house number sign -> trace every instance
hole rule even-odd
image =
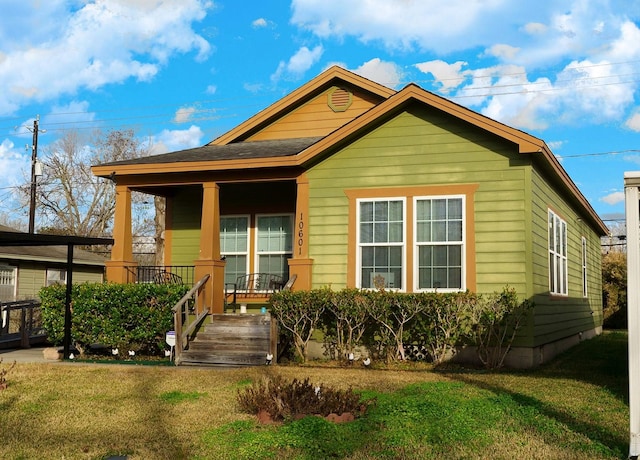
[[[298,248],[298,255],[302,255],[303,248],[304,244],[304,224],[303,213],[300,213],[298,224],[298,232],[297,234],[298,238],[297,242]]]

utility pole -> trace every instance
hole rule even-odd
[[[33,131],[32,155],[31,164],[31,172],[30,195],[29,225],[29,233],[32,234],[34,233],[36,199],[37,176],[41,175],[41,171],[38,171],[40,165],[37,164],[38,133],[41,132],[46,132],[46,130],[39,131],[39,116],[38,114],[34,120]]]

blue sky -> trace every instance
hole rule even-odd
[[[26,217],[26,209],[17,208],[12,189],[29,176],[31,133],[21,126],[32,126],[35,115],[40,115],[39,153],[68,129],[133,129],[159,153],[203,145],[274,102],[335,63],[396,90],[412,82],[495,119],[544,139],[600,216],[605,220],[623,217],[623,172],[640,169],[640,2],[624,0],[544,0],[536,3],[517,0],[294,0],[290,1],[132,0],[3,0],[0,18],[0,216]]]

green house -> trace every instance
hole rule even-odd
[[[26,299],[30,300],[37,299],[40,288],[54,284],[65,284],[67,277],[67,248],[63,246],[7,246],[0,244],[0,303]],[[105,264],[106,259],[99,255],[76,248],[74,252],[73,277],[74,283],[93,282],[102,282],[104,278]],[[14,233],[18,231],[0,224],[0,231]]]
[[[359,287],[393,289],[405,292],[467,290],[490,294],[508,285],[536,304],[509,359],[512,365],[535,366],[575,343],[599,333],[602,327],[602,303],[600,239],[608,230],[543,140],[488,118],[412,84],[396,91],[334,66],[290,94],[203,147],[132,160],[94,166],[94,174],[115,181],[117,193],[112,259],[107,264],[107,280],[126,283],[136,271],[131,244],[131,191],[139,191],[167,198],[165,264],[167,268],[192,265],[196,281],[209,273],[200,308],[221,314],[227,299],[224,285],[250,273],[269,274],[284,280],[295,280],[292,289]],[[267,288],[244,286],[256,295],[245,297],[249,308],[266,300]]]

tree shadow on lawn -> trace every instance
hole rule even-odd
[[[579,381],[602,388],[628,406],[628,355],[627,344],[628,338],[626,332],[606,332],[602,335],[583,342],[556,357],[553,361],[534,370],[516,371],[502,371],[491,374],[456,372],[448,374],[450,378],[491,392],[497,395],[509,397],[523,413],[536,413],[562,424],[572,431],[579,434],[604,447],[612,454],[625,458],[628,450],[628,438],[604,426],[594,419],[590,419],[585,415],[580,419],[568,411],[559,409],[552,404],[499,384],[500,378],[484,378],[488,375],[526,377],[543,380],[548,379],[562,379]]]
[[[542,377],[570,379],[587,383],[602,387],[614,394],[627,404],[629,400],[628,359],[628,335],[626,331],[606,331],[599,336],[584,341],[559,355],[550,362],[533,371]]]

